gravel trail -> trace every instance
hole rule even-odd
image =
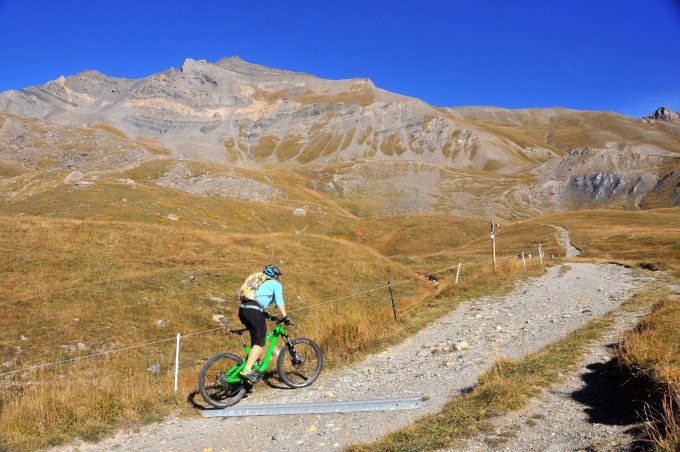
[[[559,233],[559,239],[560,243],[564,249],[566,258],[570,258],[578,256],[582,252],[571,243],[569,231],[565,228],[554,225],[549,225],[555,228]]]
[[[511,294],[500,298],[483,297],[465,302],[457,310],[438,320],[417,334],[386,350],[345,368],[323,373],[311,388],[296,390],[263,390],[259,386],[240,404],[247,405],[371,399],[422,395],[426,397],[422,409],[406,411],[269,417],[194,419],[176,418],[144,427],[138,432],[122,432],[97,444],[76,443],[61,450],[109,450],[114,449],[200,451],[209,448],[215,451],[245,449],[295,451],[341,448],[353,443],[371,441],[412,422],[419,417],[440,411],[447,401],[473,385],[495,358],[502,356],[518,357],[541,348],[599,316],[618,307],[631,292],[642,284],[629,269],[620,266],[574,263],[567,267],[553,267],[543,276],[522,282]],[[469,343],[469,350],[456,351],[452,345],[463,341]]]
[[[579,370],[571,375],[562,383],[548,390],[544,398],[534,400],[527,410],[510,414],[495,420],[495,431],[472,439],[463,447],[459,446],[454,450],[487,451],[509,450],[572,451],[595,451],[630,450],[642,426],[637,415],[643,408],[642,404],[630,402],[635,396],[628,397],[625,393],[627,381],[616,370],[614,359],[614,346],[623,333],[634,328],[642,316],[642,312],[624,312],[615,315],[615,326],[589,351],[580,364]]]

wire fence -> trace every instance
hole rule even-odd
[[[75,362],[109,355],[131,350],[176,341],[179,346],[177,335],[172,337],[149,342],[127,346],[115,349],[67,359],[39,364],[0,373],[0,377],[21,373],[33,370],[42,369],[58,365],[69,364]],[[389,283],[362,291],[353,293],[315,304],[287,311],[292,313],[352,299],[363,295],[398,286],[424,278],[427,274],[423,274],[415,277]],[[179,335],[183,338],[202,335],[225,330],[225,326],[218,327]],[[458,278],[460,274],[460,268],[462,263],[453,266],[431,272],[429,274],[438,274],[443,273],[457,269],[456,276],[456,286],[458,283]]]
[[[163,343],[175,341],[177,337],[173,336],[172,338],[163,339],[144,343],[127,346],[115,349],[53,362],[39,364],[0,373],[0,377],[24,372],[32,370],[41,369],[54,366],[113,354]],[[325,305],[347,300],[378,291],[383,290],[391,285],[393,287],[420,279],[421,275],[416,277],[407,279],[383,285],[366,290],[339,297],[316,304],[295,309],[289,311],[290,313],[297,312]],[[184,334],[180,334],[182,338],[206,334],[226,329],[224,327],[218,327],[210,329]],[[442,273],[457,267],[450,267],[445,269],[439,270],[432,273]]]

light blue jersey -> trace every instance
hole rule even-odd
[[[258,287],[254,295],[254,299],[266,310],[272,303],[275,303],[277,307],[284,306],[284,300],[282,290],[282,285],[277,281],[273,279],[268,279]]]

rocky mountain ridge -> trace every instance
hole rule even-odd
[[[433,107],[420,100],[379,89],[368,79],[325,80],[308,74],[268,68],[231,57],[213,63],[186,59],[183,65],[138,80],[113,78],[92,70],[34,87],[0,93],[0,110],[11,116],[36,118],[46,124],[86,125],[103,124],[117,128],[129,139],[150,139],[169,150],[173,157],[233,166],[274,165],[283,163],[304,173],[311,185],[338,197],[362,197],[370,200],[377,212],[388,213],[428,211],[525,217],[544,211],[607,205],[628,208],[643,207],[650,195],[656,205],[678,205],[680,198],[674,171],[680,170],[680,126],[669,109],[659,109],[652,119],[636,119],[609,112],[578,111],[561,108],[512,110],[489,107]],[[23,144],[2,153],[0,159],[15,161]],[[18,139],[6,128],[0,138],[14,143]]]
[[[95,71],[88,71],[39,86],[0,94],[0,109],[16,115],[43,118],[65,123],[101,121],[119,128],[130,135],[156,138],[179,156],[204,160],[236,162],[291,162],[302,164],[367,159],[427,161],[458,168],[488,169],[509,172],[563,155],[578,147],[547,132],[544,136],[526,137],[500,134],[494,126],[507,127],[508,123],[518,128],[539,126],[550,128],[559,127],[561,122],[578,122],[583,112],[561,109],[508,110],[485,108],[435,108],[419,100],[381,90],[368,79],[326,80],[307,74],[267,68],[232,57],[213,63],[188,59],[181,66],[138,80],[112,78]],[[675,145],[656,131],[647,131],[654,139],[647,145],[664,151]],[[631,123],[641,129],[635,120],[611,113],[598,113],[605,121]],[[614,130],[603,146],[620,145],[623,141],[619,131]],[[601,134],[585,128],[582,133],[586,136]]]

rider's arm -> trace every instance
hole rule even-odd
[[[283,317],[287,317],[284,299],[283,296],[282,287],[283,286],[279,283],[275,285],[274,292],[274,297],[276,305]]]

